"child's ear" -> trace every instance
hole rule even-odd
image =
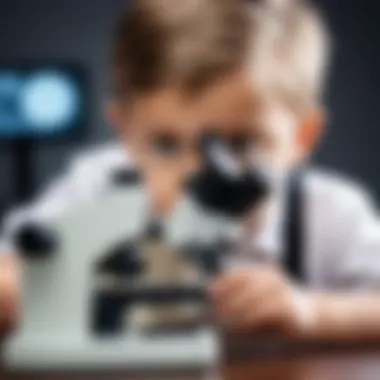
[[[105,110],[106,118],[108,123],[114,130],[117,135],[121,137],[125,134],[125,130],[128,124],[126,119],[128,119],[127,112],[122,105],[119,100],[110,100],[106,103]]]
[[[324,115],[321,109],[313,109],[306,113],[302,119],[299,126],[298,139],[297,137],[300,155],[304,157],[307,156],[315,149],[321,138],[324,130]]]

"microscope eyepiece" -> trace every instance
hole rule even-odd
[[[238,217],[242,216],[246,213],[266,196],[270,190],[270,184],[268,179],[261,171],[254,167],[243,168],[239,166],[233,151],[224,140],[213,134],[206,134],[200,140],[199,146],[203,163],[203,167],[198,173],[194,174],[188,182],[187,187],[189,192],[201,206],[210,211],[222,214],[231,217]],[[244,141],[239,141],[240,146],[244,145]]]

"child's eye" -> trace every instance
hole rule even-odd
[[[181,149],[181,143],[179,138],[175,136],[168,134],[163,134],[159,135],[153,136],[152,143],[153,148],[158,154],[167,156],[179,154]]]

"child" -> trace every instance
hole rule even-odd
[[[269,326],[285,333],[307,338],[329,339],[380,338],[380,224],[373,205],[363,190],[337,177],[309,169],[304,173],[306,245],[303,254],[306,289],[300,289],[280,265],[283,251],[279,228],[285,216],[283,193],[285,178],[311,154],[323,130],[323,110],[319,100],[328,50],[327,36],[315,9],[300,0],[160,0],[136,0],[131,2],[117,31],[113,56],[112,75],[115,95],[109,106],[109,119],[119,135],[122,147],[111,147],[80,158],[65,178],[58,182],[34,205],[16,214],[6,222],[0,282],[1,318],[5,321],[14,318],[17,301],[18,274],[16,261],[9,236],[15,226],[30,215],[44,216],[97,197],[113,185],[114,173],[128,163],[123,148],[128,151],[134,162],[142,171],[150,192],[155,213],[167,213],[175,201],[188,174],[198,167],[198,158],[195,146],[199,134],[210,129],[227,138],[244,137],[246,154],[254,164],[260,163],[276,174],[278,185],[269,200],[253,210],[244,222],[247,235],[242,244],[242,252],[236,252],[236,258],[244,259],[244,265],[228,269],[211,285],[210,292],[216,317],[222,321],[228,321],[235,329],[259,329]]]

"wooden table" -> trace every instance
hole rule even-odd
[[[256,379],[265,380],[369,380],[375,380],[380,379],[380,353],[375,354],[370,352],[358,354],[349,354],[319,355],[302,358],[295,358],[286,360],[280,359],[258,362],[252,361],[248,361],[230,365],[226,365],[223,371],[223,379],[240,380]]]
[[[0,376],[0,380],[90,380],[94,379],[125,380],[151,379],[158,380],[196,380],[209,378],[213,380],[318,380],[380,380],[380,345],[349,345],[334,346],[326,344],[322,345],[283,342],[279,344],[271,342],[262,343],[257,342],[253,345],[242,343],[238,348],[230,349],[226,358],[214,374],[185,373],[167,374],[122,374],[118,373],[112,374],[99,373],[95,374],[70,374],[66,373],[36,374],[29,373],[21,374],[7,374],[4,370]]]

